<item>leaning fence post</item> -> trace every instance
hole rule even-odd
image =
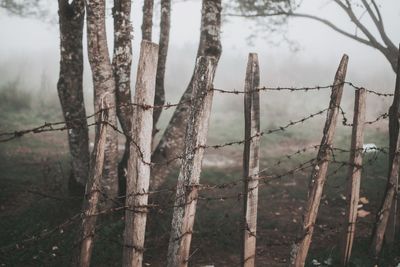
[[[389,133],[390,137],[389,142],[389,169],[388,180],[386,188],[386,192],[380,209],[377,215],[376,222],[372,237],[371,250],[374,258],[378,258],[382,248],[384,236],[389,244],[394,242],[397,214],[397,204],[399,167],[400,161],[399,156],[400,140],[399,136],[400,114],[400,52],[398,56],[397,74],[395,91],[392,105],[389,110]]]
[[[339,110],[347,70],[348,56],[344,55],[342,58],[335,77],[329,107],[327,114],[327,118],[323,132],[323,136],[316,160],[317,160],[311,175],[309,198],[307,204],[303,224],[303,232],[299,242],[294,246],[292,253],[293,257],[290,262],[292,266],[300,267],[304,266],[310,245],[319,207],[325,182],[331,151]]]
[[[347,194],[347,205],[344,225],[343,228],[343,234],[344,234],[341,246],[341,260],[342,266],[347,266],[349,262],[351,254],[355,231],[359,198],[362,169],[363,151],[364,129],[366,105],[366,91],[363,87],[355,91],[355,96],[354,113],[352,133],[351,148],[348,173]]]
[[[260,138],[260,110],[259,91],[255,89],[259,87],[260,78],[258,56],[254,53],[250,53],[249,55],[246,73],[245,84],[244,105],[245,111],[245,139],[243,159],[243,170],[244,186],[243,197],[244,212],[243,231],[242,235],[243,241],[241,258],[242,266],[249,267],[255,266],[256,244],[257,211],[258,197],[258,186],[259,182],[258,178],[259,166]]]
[[[130,156],[128,160],[127,184],[126,193],[125,228],[124,234],[123,263],[123,267],[131,267],[142,266],[147,215],[148,196],[150,176],[151,146],[152,140],[153,114],[153,108],[150,108],[153,104],[155,92],[155,83],[158,55],[158,45],[147,41],[142,41],[141,46],[139,63],[138,65],[136,87],[134,101],[135,104],[132,121],[132,141],[130,145]]]
[[[190,247],[195,216],[202,161],[207,138],[209,120],[210,116],[213,96],[212,86],[216,68],[216,60],[212,57],[199,57],[197,61],[194,78],[194,83],[191,101],[191,109],[186,130],[185,143],[185,152],[180,171],[177,184],[176,194],[168,252],[167,267],[184,267],[188,266]]]
[[[72,266],[89,267],[91,259],[94,243],[94,236],[97,218],[99,201],[101,194],[100,186],[104,161],[104,153],[107,134],[108,108],[102,110],[99,117],[99,134],[96,140],[92,154],[88,180],[86,185],[85,196],[83,203],[82,223],[77,237],[78,239],[78,245],[76,253],[74,256]]]

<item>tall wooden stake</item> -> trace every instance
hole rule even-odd
[[[400,55],[399,53],[396,84],[394,96],[392,105],[389,110],[389,133],[390,137],[389,142],[389,169],[388,180],[386,188],[386,193],[379,211],[377,215],[376,223],[372,238],[371,249],[374,258],[378,258],[382,248],[384,236],[390,245],[394,240],[397,215],[397,205],[398,185],[399,167],[400,161],[398,153],[399,153],[399,132],[400,118],[399,120],[400,112]]]
[[[343,231],[344,237],[341,246],[341,262],[342,266],[347,266],[349,262],[351,254],[355,231],[359,198],[362,169],[363,151],[364,131],[366,104],[366,90],[363,88],[355,91],[355,98],[354,113],[352,133],[351,150],[349,163],[347,191],[347,206]]]
[[[183,160],[178,179],[177,187],[168,252],[167,267],[184,267],[188,266],[190,247],[197,203],[198,191],[202,161],[207,138],[209,120],[210,116],[213,96],[212,86],[216,68],[215,58],[211,57],[199,57],[196,66],[192,96],[191,109],[186,130],[185,143],[185,156]]]
[[[310,246],[314,228],[326,178],[332,144],[339,112],[339,108],[342,96],[345,79],[347,70],[348,56],[344,54],[338,68],[334,81],[334,85],[332,89],[331,99],[322,138],[321,144],[318,152],[317,161],[311,175],[311,179],[309,197],[304,218],[303,227],[303,232],[300,241],[296,244],[292,253],[294,257],[291,261],[291,266],[304,267],[308,251]]]
[[[132,138],[133,142],[130,142],[130,156],[128,162],[127,184],[126,197],[125,228],[124,234],[123,263],[123,267],[133,267],[142,266],[144,246],[147,215],[148,196],[150,177],[150,168],[151,152],[153,117],[153,109],[145,106],[152,106],[154,100],[155,90],[155,83],[158,55],[158,45],[147,41],[142,41],[138,68],[134,103],[140,104],[134,107],[134,114],[132,122]]]
[[[86,185],[85,196],[83,204],[83,217],[78,236],[77,236],[79,245],[73,257],[72,266],[89,267],[91,259],[94,243],[94,236],[99,206],[99,201],[101,194],[101,181],[103,169],[108,125],[106,123],[108,120],[108,109],[106,109],[101,112],[98,129],[99,134],[98,134],[92,154],[91,163],[88,180]]]
[[[259,91],[254,90],[259,87],[260,78],[258,58],[257,54],[251,53],[249,55],[246,73],[244,101],[245,115],[245,139],[243,159],[244,197],[243,201],[244,207],[243,238],[243,245],[241,257],[243,267],[255,267],[256,243],[257,211],[258,197],[258,179],[259,165],[260,139],[259,135],[260,131],[260,110]]]

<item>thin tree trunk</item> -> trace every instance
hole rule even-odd
[[[188,266],[189,254],[197,203],[198,191],[198,186],[200,179],[201,168],[204,151],[204,146],[206,145],[209,121],[211,110],[213,94],[212,88],[216,67],[216,59],[212,57],[200,57],[197,62],[193,85],[192,101],[192,105],[186,130],[185,139],[185,156],[183,160],[178,179],[176,194],[168,252],[167,267],[184,267]]]
[[[130,146],[130,157],[128,161],[126,200],[125,225],[123,255],[123,266],[128,267],[133,267],[142,266],[145,236],[147,213],[148,195],[150,179],[150,164],[145,164],[151,160],[152,143],[153,109],[149,109],[142,106],[135,106],[134,111],[132,135],[131,136],[135,144]],[[142,105],[151,106],[154,100],[156,71],[157,67],[158,45],[152,43],[147,41],[142,41],[135,93],[135,103]]]
[[[350,260],[353,243],[355,232],[360,189],[362,169],[364,132],[365,117],[366,103],[366,90],[363,88],[355,91],[355,99],[352,137],[351,150],[349,163],[350,163],[348,174],[347,195],[347,206],[344,225],[343,238],[341,246],[341,260],[342,266],[347,266]]]
[[[161,0],[161,12],[160,27],[159,50],[156,81],[156,89],[154,103],[155,106],[161,106],[165,104],[165,89],[164,82],[168,50],[169,42],[170,29],[171,15],[171,0]],[[162,108],[155,108],[153,114],[153,138],[158,131],[156,127],[158,121],[162,112]]]
[[[142,40],[151,41],[152,41],[152,32],[153,20],[153,16],[154,0],[145,0],[143,6],[143,17],[141,31],[142,29]]]
[[[105,105],[109,107],[109,123],[117,127],[115,90],[115,83],[112,66],[110,60],[107,43],[105,23],[105,0],[85,0],[87,13],[88,55],[92,73],[94,89],[94,104],[96,112],[102,109]],[[118,155],[117,131],[109,131],[106,142],[105,153],[105,157],[102,182],[102,189],[106,199],[104,207],[112,206],[115,198],[118,196]],[[97,130],[96,135],[99,134]]]
[[[245,139],[243,159],[243,167],[244,191],[243,206],[244,217],[242,233],[243,243],[241,258],[242,266],[251,267],[255,267],[256,245],[257,213],[259,177],[258,175],[259,169],[260,139],[258,135],[260,132],[260,108],[259,91],[254,90],[259,87],[260,80],[260,76],[258,58],[257,54],[251,53],[249,56],[246,73],[244,102],[245,112]]]
[[[394,155],[396,151],[395,150],[396,145],[399,132],[400,100],[400,67],[397,70],[397,76],[395,94],[392,105],[389,111],[389,170],[393,162]],[[385,235],[385,240],[388,245],[392,247],[395,241],[396,229],[398,217],[398,185],[399,183],[397,179],[395,186],[396,190],[392,205],[389,219],[388,224]],[[400,53],[397,51],[398,62],[400,62]]]
[[[184,130],[186,126],[190,108],[190,102],[193,86],[194,73],[186,90],[180,100],[180,104],[176,109],[163,135],[152,156],[152,161],[156,163],[161,163],[178,156],[183,153],[184,145]],[[201,56],[207,56],[214,57],[216,60],[215,64],[219,64],[218,63],[222,50],[220,39],[221,23],[221,10],[222,12],[221,0],[203,0],[202,9],[201,32],[199,46],[197,53],[197,59]],[[176,161],[175,164],[167,165],[154,165],[152,172],[152,188],[157,188],[162,184],[170,172],[172,168],[176,166]]]
[[[317,162],[311,174],[311,179],[309,197],[303,223],[303,232],[299,242],[295,246],[293,252],[294,257],[292,260],[291,265],[297,267],[304,267],[310,245],[321,199],[324,187],[329,162],[330,154],[336,127],[337,119],[339,112],[339,108],[342,96],[348,61],[348,56],[344,55],[341,61],[334,80],[334,85],[332,89],[332,93],[326,122],[323,133],[323,136],[317,158]]]
[[[108,125],[106,124],[107,120],[108,112],[107,110],[102,113],[99,123],[99,134],[96,139],[94,148],[92,154],[91,167],[86,189],[85,197],[83,205],[83,212],[82,223],[78,232],[77,239],[78,245],[73,260],[72,266],[89,267],[90,265],[91,258],[94,245],[94,237],[98,211],[99,201],[101,194],[101,180],[103,168],[105,152],[105,147]]]
[[[116,87],[117,115],[123,131],[126,136],[130,136],[132,114],[131,97],[131,75],[132,53],[132,25],[130,20],[131,12],[131,0],[114,0],[113,14],[114,22],[114,45],[113,64],[112,64]],[[127,138],[125,145],[124,153],[121,161],[119,162],[118,169],[120,195],[124,193],[122,190],[126,188],[126,177],[127,163],[129,156],[129,141]]]
[[[61,104],[64,118],[69,129],[68,134],[69,147],[72,158],[72,168],[69,183],[69,191],[73,194],[82,195],[87,180],[89,169],[89,142],[88,129],[83,94],[83,87],[82,83],[83,77],[83,46],[82,41],[85,10],[83,0],[76,0],[71,3],[66,0],[58,0],[59,11],[60,43],[60,69],[59,78],[57,86],[58,94]]]
[[[400,113],[400,64],[397,65],[397,76],[393,102],[389,110],[389,165],[390,163],[386,192],[381,207],[377,215],[376,223],[372,238],[371,251],[374,258],[378,258],[383,245],[383,241],[386,231],[386,237],[390,242],[392,238],[387,236],[389,233],[393,235],[395,234],[396,221],[397,217],[397,203],[399,166],[400,162],[399,155],[399,129],[400,121],[399,123]],[[397,59],[400,63],[400,52]],[[392,228],[387,232],[388,227]]]

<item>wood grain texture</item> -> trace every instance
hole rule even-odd
[[[153,121],[153,109],[144,107],[143,105],[151,106],[153,104],[155,92],[155,83],[158,53],[158,45],[152,43],[148,41],[142,41],[138,68],[134,103],[140,104],[140,106],[135,106],[132,121],[132,141],[130,147],[130,155],[128,163],[125,222],[123,257],[123,266],[130,267],[135,267],[142,266],[147,216],[148,195],[150,179],[150,165],[145,163],[150,162],[151,156],[152,133]]]
[[[178,179],[176,194],[168,252],[167,267],[184,267],[188,266],[190,247],[196,210],[199,183],[204,150],[206,143],[213,96],[212,90],[216,67],[216,59],[212,57],[200,57],[197,62],[196,67],[196,72],[194,76],[192,99],[192,106],[190,111],[188,124],[186,129],[185,142],[185,156],[183,160]]]
[[[339,112],[339,108],[343,92],[344,83],[346,75],[348,60],[348,56],[344,55],[337,70],[331,95],[331,99],[321,142],[317,157],[317,161],[312,171],[309,192],[309,198],[306,207],[303,224],[302,235],[299,242],[295,246],[292,252],[291,266],[304,267],[310,245],[321,199],[324,187],[330,156],[330,150],[332,146]]]
[[[343,238],[341,246],[341,262],[342,266],[347,266],[349,262],[351,254],[355,232],[359,199],[362,169],[363,151],[364,134],[366,106],[366,90],[362,88],[355,91],[355,96],[354,113],[352,133],[351,150],[349,164],[347,190],[347,204],[343,232]]]
[[[246,73],[244,101],[245,127],[245,138],[243,160],[244,197],[243,200],[244,207],[243,209],[244,213],[243,232],[243,245],[241,257],[242,266],[251,267],[255,267],[256,245],[257,213],[259,176],[258,178],[259,166],[260,142],[260,108],[259,91],[254,90],[259,87],[260,77],[258,58],[257,54],[251,53],[249,55]]]

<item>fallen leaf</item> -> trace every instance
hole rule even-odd
[[[370,213],[371,212],[367,211],[361,209],[360,211],[359,209],[357,213],[358,217],[363,218],[369,215]]]

